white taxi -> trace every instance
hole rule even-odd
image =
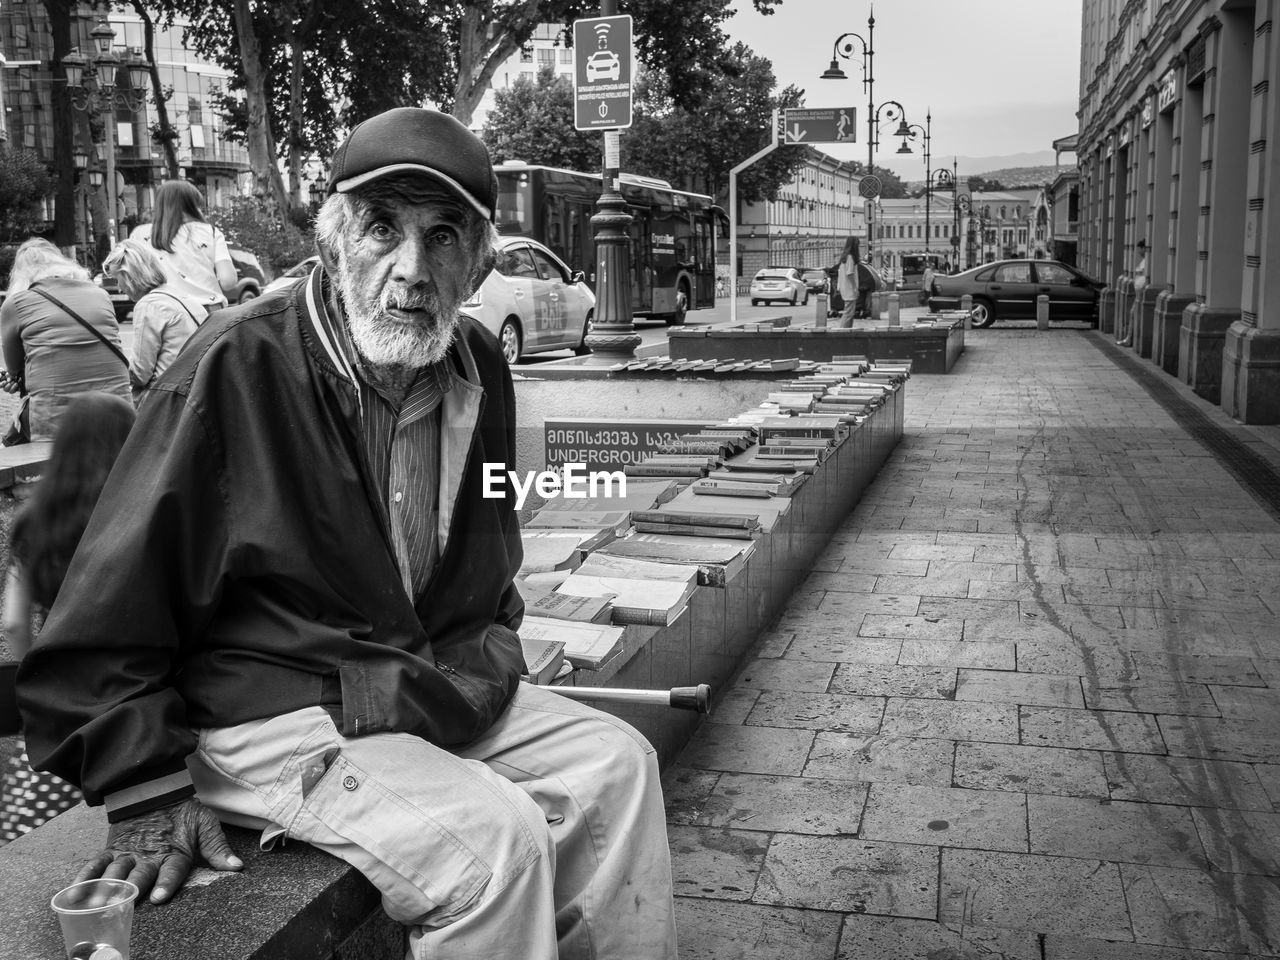
[[[509,235],[498,241],[498,261],[473,297],[462,305],[461,312],[476,319],[497,336],[508,363],[513,364],[526,354],[570,348],[579,353],[586,352],[585,341],[594,314],[595,298],[581,271],[572,271],[550,250],[535,240]]]

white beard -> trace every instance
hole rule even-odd
[[[374,302],[362,297],[344,277],[338,282],[346,309],[349,330],[354,344],[366,362],[375,367],[396,367],[417,370],[438,362],[445,357],[458,325],[460,301],[450,304],[442,303],[437,293],[398,295],[387,288]],[[433,316],[429,325],[408,324],[389,316],[386,311],[391,307],[402,309],[425,309]]]

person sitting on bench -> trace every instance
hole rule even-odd
[[[110,824],[106,847],[79,875],[128,878],[159,904],[176,894],[197,858],[220,870],[239,869],[218,820],[260,830],[264,846],[286,837],[308,842],[354,865],[380,890],[387,914],[408,926],[412,958],[554,960],[558,957],[675,958],[672,881],[657,761],[653,748],[625,722],[519,680],[524,666],[518,635],[524,605],[513,582],[522,558],[513,491],[486,498],[483,465],[515,461],[515,401],[511,376],[494,336],[458,312],[494,263],[496,181],[484,143],[448,114],[398,107],[357,125],[335,153],[316,233],[321,265],[294,286],[212,316],[153,386],[79,547],[40,641],[19,670],[19,694],[32,762],[79,785],[90,804],[105,804]]]

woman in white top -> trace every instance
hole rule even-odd
[[[134,403],[140,403],[146,391],[173,361],[183,346],[206,316],[202,304],[166,282],[157,257],[147,243],[131,238],[117,245],[104,262],[103,271],[117,279],[121,289],[136,305],[133,312],[134,335],[129,374]]]
[[[238,279],[223,233],[203,219],[201,194],[193,184],[184,180],[168,180],[157,189],[153,222],[135,228],[130,237],[150,244],[159,263],[167,284],[175,291],[199,301],[208,313],[227,305],[226,291],[233,290]]]

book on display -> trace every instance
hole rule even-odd
[[[524,678],[531,683],[538,685],[546,685],[558,675],[565,660],[564,650],[565,646],[564,641],[530,636],[521,628],[520,638],[525,664]]]
[[[558,641],[563,644],[563,655],[573,666],[588,669],[598,669],[621,651],[625,628],[616,625],[587,623],[551,619],[534,616],[526,616],[518,632],[522,639]]]

